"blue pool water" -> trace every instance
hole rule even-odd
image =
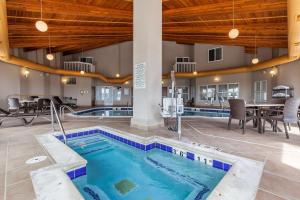
[[[192,161],[170,153],[157,149],[153,149],[149,151],[143,151],[105,137],[98,134],[75,138],[68,139],[68,145],[88,161],[87,168],[87,175],[72,179],[76,186],[82,194],[86,200],[105,200],[109,199],[114,200],[188,200],[192,199],[195,200],[205,199],[227,172],[208,166],[196,161]]]
[[[115,108],[109,107],[98,107],[100,108],[95,108],[87,110],[80,111],[75,113],[74,114],[78,116],[95,116],[114,117],[131,117],[133,114],[132,108],[122,107]],[[196,108],[198,109],[192,108],[185,108],[185,110],[182,116],[188,117],[191,116],[213,117],[228,117],[229,115],[229,110],[216,109]]]

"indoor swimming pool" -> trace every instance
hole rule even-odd
[[[86,110],[76,112],[72,115],[79,117],[128,117],[132,117],[133,113],[132,108],[130,107],[96,107],[98,108],[94,108]],[[228,117],[229,115],[229,110],[227,109],[218,109],[200,108],[196,108],[186,107],[182,116],[185,117]]]
[[[79,190],[83,197],[88,200],[130,200],[134,199],[145,200],[197,200],[206,199],[220,181],[225,175],[227,170],[218,169],[200,162],[194,162],[194,155],[181,156],[174,154],[174,149],[170,146],[155,143],[147,145],[140,144],[108,133],[98,134],[85,135],[68,139],[68,145],[88,162],[86,168],[86,175],[74,178],[73,182]]]

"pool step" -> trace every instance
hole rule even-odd
[[[101,147],[97,146],[94,148],[89,148],[82,151],[79,150],[79,151],[76,152],[80,154],[80,155],[85,156],[92,153],[102,153],[113,150],[112,146],[110,145],[106,145],[108,146]]]

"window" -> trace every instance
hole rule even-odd
[[[181,62],[189,62],[189,57],[176,57],[176,62],[180,63]]]
[[[200,86],[200,99],[201,101],[205,101],[213,99],[213,101],[219,100],[227,100],[231,98],[235,98],[235,99],[239,97],[239,84],[237,83],[228,83],[230,84],[211,85],[204,85]]]
[[[239,84],[235,83],[231,83],[233,84],[228,84],[228,99],[235,99],[239,98]]]
[[[119,101],[121,101],[122,93],[122,91],[120,87],[116,87],[118,88],[114,88],[114,100]]]
[[[207,86],[200,86],[200,100],[204,100],[203,101],[207,100]]]
[[[215,85],[208,85],[207,90],[207,94],[208,100],[212,100],[210,99],[216,100],[216,90],[217,86]]]
[[[220,47],[216,48],[210,49],[208,51],[208,61],[210,62],[219,61],[223,59],[222,56],[223,58],[223,49]]]
[[[68,85],[76,85],[76,77],[69,77],[65,80],[67,80],[66,83]]]
[[[265,80],[261,80],[263,81],[255,81],[254,84],[254,101],[257,102],[266,102],[267,100],[267,81]]]
[[[222,98],[223,100],[227,100],[228,90],[228,85],[226,84],[221,84],[223,85],[219,85],[218,90],[218,97]]]
[[[187,102],[189,99],[189,87],[183,87],[185,86],[182,87],[178,86],[175,88],[177,92],[178,89],[182,89],[182,97],[184,102]],[[171,97],[171,91],[172,93],[171,88],[169,88],[168,92],[169,92],[168,96]]]

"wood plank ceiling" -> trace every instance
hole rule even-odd
[[[10,48],[24,48],[29,51],[39,48],[48,48],[50,33],[51,39],[51,46],[52,52],[63,52],[67,54],[79,52],[85,50],[106,46],[124,41],[128,41],[132,40],[133,24],[133,9],[132,0],[43,0],[43,19],[47,22],[49,29],[45,34],[36,30],[34,24],[40,17],[40,0],[7,0],[7,9],[9,37]],[[245,46],[247,51],[253,52],[255,34],[257,37],[257,46],[262,47],[287,48],[287,0],[235,0],[235,27],[240,30],[240,36],[236,39],[232,39],[228,38],[228,33],[232,26],[232,10],[233,0],[163,0],[163,40],[187,44],[200,43],[227,45],[234,45]]]

